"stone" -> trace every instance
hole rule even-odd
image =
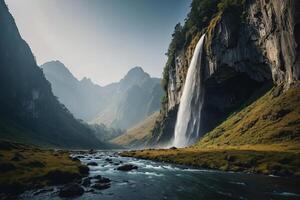
[[[117,168],[116,169],[120,171],[130,171],[136,169],[138,169],[138,167],[134,165],[130,164],[126,164],[124,165],[123,165]]]
[[[73,197],[80,196],[84,193],[84,189],[78,184],[73,183],[71,184],[66,185],[60,189],[59,194],[60,197]]]
[[[98,190],[102,190],[107,189],[111,187],[111,184],[109,183],[96,183],[91,186],[91,187]]]
[[[99,165],[95,162],[90,162],[86,164],[89,166],[97,166]]]
[[[91,184],[91,178],[89,177],[85,177],[87,178],[83,178],[81,184],[85,187],[89,187]]]

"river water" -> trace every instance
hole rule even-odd
[[[102,151],[95,154],[84,154],[83,158],[80,158],[81,162],[86,163],[93,161],[98,163],[98,166],[90,166],[90,176],[100,175],[111,179],[111,187],[104,190],[100,190],[90,191],[90,188],[85,188],[86,192],[81,196],[73,199],[84,200],[92,199],[115,200],[165,200],[169,199],[174,200],[204,200],[215,199],[219,200],[226,199],[239,199],[243,200],[248,199],[292,199],[300,199],[300,180],[295,178],[287,178],[249,174],[224,172],[189,168],[182,166],[137,159],[133,158],[120,157],[116,152],[108,152]],[[22,195],[21,199],[43,200],[54,199],[61,199],[58,195],[59,186],[51,189],[52,191],[46,191],[36,194],[37,191],[29,191]],[[115,168],[123,164],[132,164],[138,166],[139,169],[126,172],[115,170]],[[107,157],[113,161],[108,161]]]

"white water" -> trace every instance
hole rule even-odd
[[[187,146],[193,142],[193,140],[199,137],[200,122],[201,114],[202,101],[201,78],[201,59],[204,41],[205,35],[203,35],[198,42],[194,51],[193,56],[191,62],[189,66],[183,91],[180,102],[179,109],[177,115],[177,119],[175,127],[175,131],[174,135],[173,146],[179,147],[183,147]]]

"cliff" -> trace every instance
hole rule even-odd
[[[29,143],[33,143],[37,145],[52,146],[63,148],[103,148],[107,146],[98,140],[96,138],[88,127],[75,119],[72,115],[57,99],[52,92],[50,83],[46,80],[42,71],[37,65],[34,57],[28,44],[21,38],[14,20],[3,0],[0,0],[0,89],[1,93],[0,98],[0,133],[1,139],[7,139]]]
[[[168,61],[164,70],[164,78],[163,83],[165,91],[165,96],[159,118],[153,130],[153,136],[149,142],[149,145],[165,144],[172,139],[176,120],[177,111],[181,96],[187,70],[196,44],[202,34],[206,33],[205,49],[201,69],[201,81],[204,97],[201,115],[201,122],[200,135],[204,135],[226,119],[230,114],[239,110],[258,98],[273,86],[280,86],[279,92],[284,92],[299,81],[300,59],[299,53],[300,35],[299,30],[300,14],[300,3],[295,0],[282,1],[278,0],[217,0],[213,1],[193,0],[191,10],[183,27],[177,24],[168,52]]]

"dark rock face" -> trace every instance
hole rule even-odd
[[[59,192],[59,196],[62,197],[73,197],[80,196],[84,193],[84,189],[78,184],[71,184],[64,186]]]
[[[130,171],[136,169],[138,169],[138,167],[131,164],[127,164],[123,165],[117,168],[116,169],[120,171]]]
[[[245,9],[243,15],[231,12],[226,12],[215,16],[215,20],[206,31],[205,50],[202,63],[204,63],[201,69],[202,88],[204,91],[204,96],[201,114],[201,121],[200,136],[211,130],[230,114],[244,105],[262,90],[272,86],[272,84],[278,85],[283,84],[283,90],[288,89],[290,85],[299,80],[300,76],[300,3],[296,0],[283,1],[279,0],[248,0],[245,4]],[[149,145],[157,144],[162,145],[172,140],[177,115],[175,111],[179,104],[185,79],[186,73],[194,47],[199,38],[199,34],[195,34],[194,38],[190,42],[185,48],[178,50],[174,65],[168,68],[167,102],[162,105],[161,116],[153,131],[153,136]]]
[[[275,83],[279,84],[283,83],[287,85],[292,83],[300,78],[299,69],[300,71],[299,38],[299,31],[300,13],[299,15],[300,6],[299,1],[295,0],[284,1],[278,0],[269,1],[267,0],[257,0],[250,5],[249,12],[249,24],[255,28],[257,37],[256,43],[261,49],[267,59],[267,63],[270,67],[272,71],[272,76]]]

